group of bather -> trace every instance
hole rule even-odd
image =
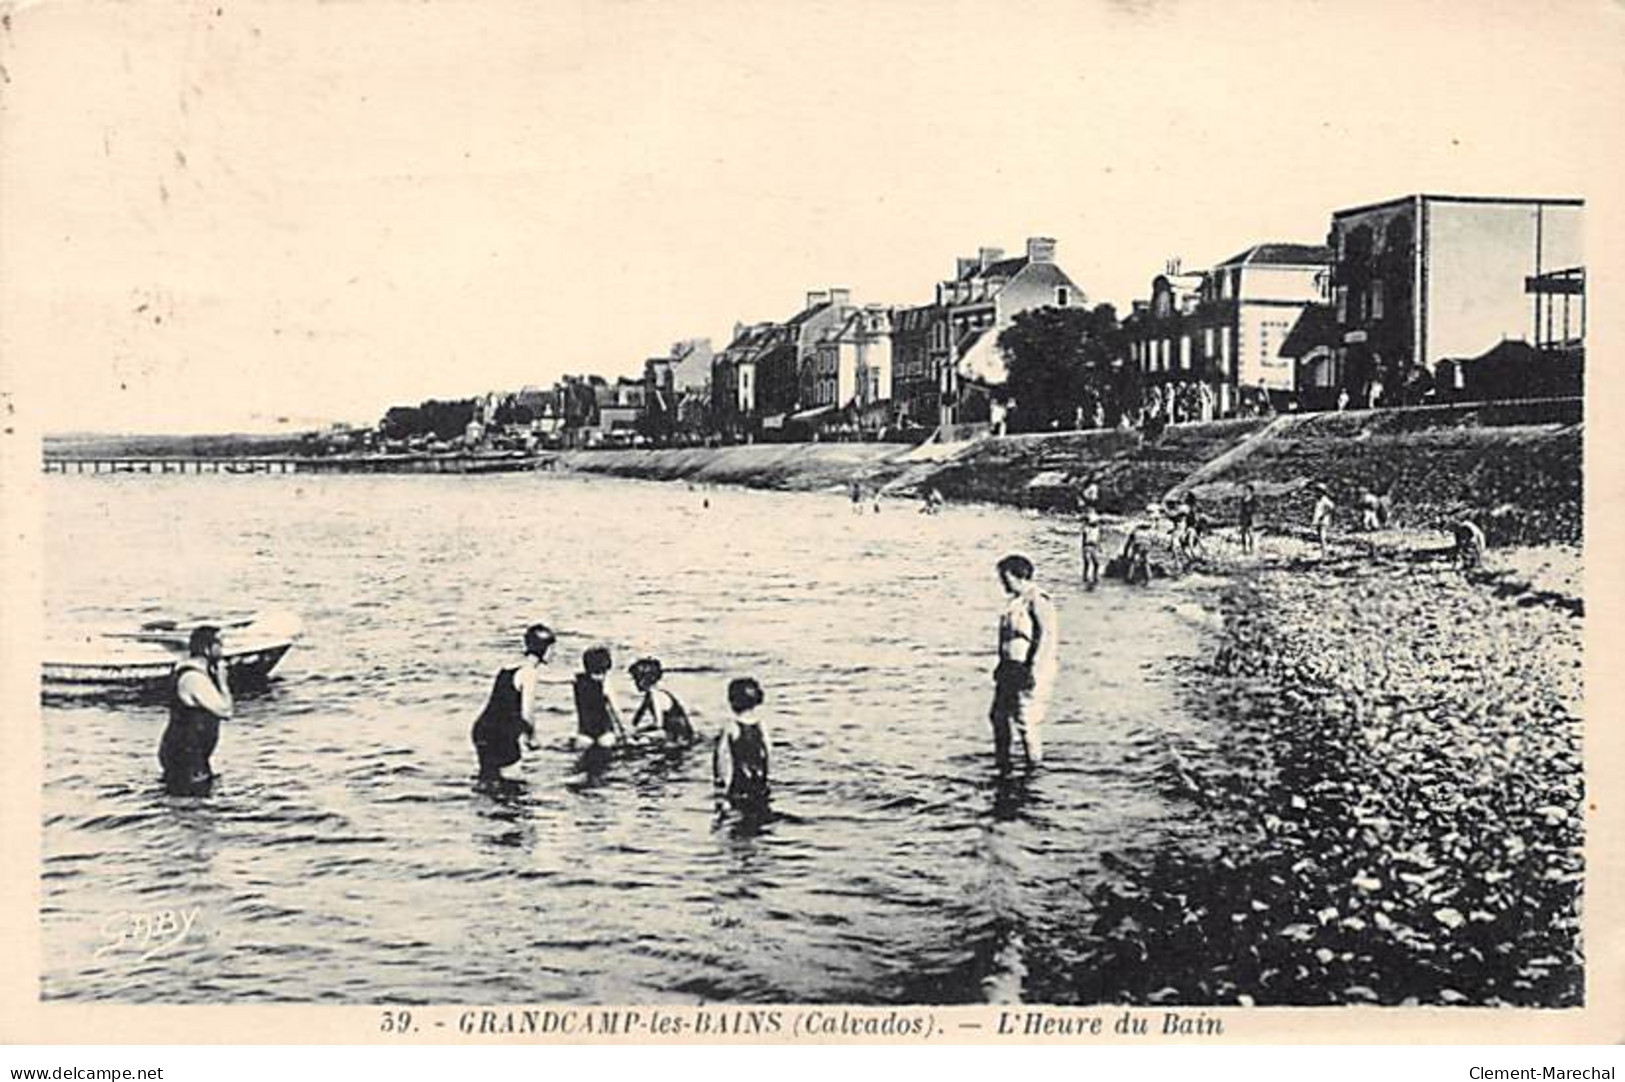
[[[158,756],[165,788],[171,795],[206,796],[215,778],[210,759],[218,744],[220,721],[232,718],[235,709],[219,628],[201,625],[190,634],[187,658],[177,665],[168,682],[169,720],[161,739]],[[682,703],[660,684],[665,673],[658,658],[639,658],[628,671],[642,699],[627,724],[604,683],[614,664],[606,647],[594,646],[584,652],[582,669],[572,683],[577,725],[570,744],[589,755],[603,756],[618,748],[657,747],[677,752],[698,743],[694,727]],[[523,659],[497,672],[486,704],[471,731],[481,784],[500,783],[503,769],[520,761],[522,743],[536,750],[540,669],[557,640],[546,625],[534,624],[523,633]],[[756,711],[765,699],[758,681],[747,676],[731,681],[727,689],[732,716],[713,744],[713,773],[719,804],[747,810],[766,808],[770,746]]]
[[[1009,602],[1001,617],[992,720],[997,760],[1006,765],[1016,743],[1031,766],[1041,758],[1040,732],[1055,681],[1057,636],[1054,604],[1034,583],[1034,566],[1024,556],[1010,555],[996,565]],[[627,724],[605,684],[614,664],[608,647],[587,648],[571,684],[577,724],[571,743],[586,754],[602,757],[618,748],[657,747],[677,753],[698,743],[694,726],[683,704],[661,684],[665,672],[659,658],[641,657],[627,669],[641,699]],[[209,759],[218,741],[219,721],[231,717],[234,709],[218,628],[203,626],[191,633],[188,658],[177,665],[169,680],[170,720],[158,749],[165,784],[171,793],[195,795],[207,792],[214,776]],[[500,783],[503,769],[521,761],[521,745],[537,749],[538,675],[558,639],[546,625],[535,624],[524,630],[522,660],[499,670],[471,733],[481,784]],[[765,692],[753,677],[732,679],[726,691],[732,716],[713,741],[712,772],[719,805],[743,809],[766,807],[770,747],[757,713]],[[1099,582],[1102,531],[1098,486],[1092,481],[1081,491],[1083,580],[1090,590]],[[1148,582],[1152,574],[1145,523],[1129,526],[1121,554],[1107,564],[1106,573],[1138,585]],[[1210,525],[1190,494],[1172,508],[1174,550],[1184,558],[1194,557]],[[1465,518],[1454,525],[1455,556],[1465,569],[1477,567],[1485,547],[1483,531]],[[1387,524],[1390,487],[1380,495],[1369,488],[1361,495],[1362,526],[1368,532]],[[1326,485],[1318,485],[1312,525],[1324,552],[1336,505]],[[1243,551],[1252,551],[1258,498],[1249,483],[1239,503],[1238,524]],[[933,491],[927,510],[940,508],[940,496]],[[861,494],[854,485],[854,508],[862,510]]]
[[[624,721],[606,684],[614,665],[611,650],[601,645],[588,648],[582,655],[582,668],[571,681],[577,726],[570,743],[578,751],[601,758],[617,749],[658,748],[677,753],[697,743],[695,728],[682,702],[661,684],[665,670],[657,657],[641,657],[627,669],[641,699],[629,722]],[[539,674],[557,640],[549,627],[536,623],[524,631],[522,660],[497,672],[487,702],[471,729],[481,784],[499,783],[502,769],[520,761],[522,743],[533,751],[538,748],[536,725]],[[732,716],[713,744],[713,773],[719,801],[740,809],[766,805],[770,746],[755,711],[765,699],[758,681],[744,676],[730,681],[728,695]]]

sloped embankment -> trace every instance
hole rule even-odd
[[[1092,480],[1100,486],[1102,507],[1110,513],[1133,514],[1190,484],[1209,518],[1232,522],[1243,482],[1255,484],[1265,528],[1308,524],[1316,482],[1326,483],[1343,509],[1344,525],[1352,525],[1361,487],[1392,488],[1393,526],[1445,531],[1463,514],[1475,518],[1495,545],[1578,541],[1583,533],[1582,425],[1577,401],[1486,407],[1360,411],[1175,426],[1152,440],[1136,432],[1085,432],[985,440],[947,463],[913,487],[937,486],[949,499],[986,501],[1049,510],[1072,510],[1082,486]]]
[[[855,479],[878,484],[906,468],[901,460],[910,448],[897,444],[830,443],[826,444],[755,444],[730,447],[566,452],[558,457],[559,466],[573,471],[650,480],[732,485],[798,491],[810,491],[847,485]]]
[[[1325,482],[1351,521],[1362,486],[1392,489],[1392,525],[1404,528],[1446,530],[1462,515],[1479,522],[1493,545],[1580,541],[1583,526],[1582,425],[1577,419],[1497,425],[1497,418],[1468,411],[1431,416],[1388,411],[1370,412],[1308,416],[1268,433],[1249,454],[1193,489],[1203,503],[1227,519],[1244,482],[1254,483],[1267,521],[1307,523],[1314,498],[1311,482]]]
[[[1020,436],[984,440],[948,463],[918,486],[934,485],[950,500],[986,501],[1047,510],[1072,510],[1083,485],[1093,480],[1100,488],[1103,509],[1115,513],[1133,513],[1156,501],[1187,476],[1261,429],[1267,423],[1262,418],[1176,426],[1149,440],[1137,431],[1112,430]]]

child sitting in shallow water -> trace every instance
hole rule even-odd
[[[734,716],[718,736],[713,753],[713,775],[719,808],[725,803],[739,810],[760,810],[766,807],[769,794],[769,767],[770,745],[757,717],[753,713],[765,698],[759,683],[749,677],[732,680],[728,688],[728,698]]]
[[[658,686],[663,676],[663,666],[657,658],[647,657],[634,662],[629,671],[635,685],[644,698],[633,715],[633,736],[661,733],[666,743],[677,746],[686,746],[694,742],[695,734],[685,709],[670,692]]]

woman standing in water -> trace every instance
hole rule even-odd
[[[502,669],[496,674],[488,702],[473,726],[471,735],[478,759],[480,781],[491,782],[501,779],[501,769],[519,761],[521,754],[519,742],[521,735],[532,750],[536,749],[534,724],[537,675],[556,639],[552,631],[543,624],[535,624],[526,629],[523,639],[525,657],[517,666]]]
[[[1009,764],[1012,736],[1019,737],[1028,768],[1038,765],[1042,757],[1041,727],[1045,719],[1058,671],[1058,631],[1056,611],[1051,599],[1034,584],[1034,566],[1025,556],[1009,554],[995,566],[1009,601],[998,622],[998,660],[994,673],[995,690],[990,716],[994,734],[996,757],[1001,767]]]
[[[159,757],[166,789],[171,795],[206,795],[214,778],[210,757],[218,742],[219,721],[231,718],[235,709],[218,628],[205,624],[192,630],[188,644],[189,657],[176,665],[169,682],[170,717],[160,742]]]

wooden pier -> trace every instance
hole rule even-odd
[[[526,472],[552,469],[555,463],[555,455],[384,455],[307,457],[291,456],[202,457],[194,456],[89,456],[45,454],[43,462],[44,472],[70,474],[317,474],[350,473],[471,474]]]

